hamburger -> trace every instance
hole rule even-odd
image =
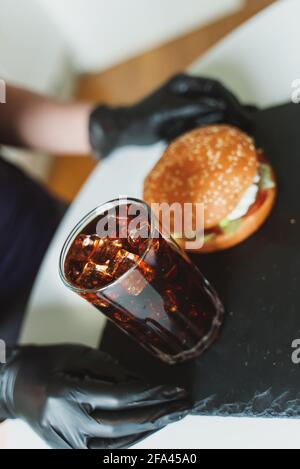
[[[214,125],[198,128],[179,137],[169,145],[161,158],[144,181],[144,199],[149,205],[165,203],[171,205],[176,202],[182,205],[186,203],[194,204],[201,203],[204,208],[204,245],[198,252],[209,253],[230,248],[243,241],[259,229],[269,215],[274,205],[277,190],[275,176],[271,165],[267,160],[262,150],[256,148],[254,140],[245,133],[234,127],[226,125]],[[184,246],[186,240],[175,232],[171,224],[171,233],[180,245]]]

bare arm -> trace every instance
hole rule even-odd
[[[92,105],[85,103],[66,103],[39,95],[23,89],[8,85],[6,93],[6,104],[0,104],[0,144],[14,146],[60,154],[85,154],[91,151],[89,142],[88,123]]]

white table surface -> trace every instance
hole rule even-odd
[[[92,307],[63,286],[58,275],[58,258],[64,240],[77,221],[90,210],[101,203],[121,195],[141,197],[144,178],[163,151],[163,143],[154,146],[142,148],[128,147],[114,153],[111,157],[96,168],[65,217],[47,253],[34,287],[23,328],[21,339],[22,343],[34,342],[39,344],[69,342],[81,343],[93,346],[98,345],[105,322],[104,317]],[[227,38],[192,68],[192,72],[213,76],[220,79],[233,89],[243,99],[256,102],[262,105],[269,105],[290,99],[292,81],[300,77],[299,56],[297,48],[300,43],[300,33],[296,19],[300,17],[300,2],[296,0],[282,0],[273,7],[266,10]],[[143,448],[299,448],[300,421],[292,420],[202,417],[194,416],[185,419],[162,430],[136,446]],[[45,447],[22,422],[6,422],[10,447]],[[19,435],[17,444],[15,434]]]

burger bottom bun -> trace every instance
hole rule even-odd
[[[258,230],[266,220],[270,214],[275,203],[277,192],[276,182],[275,187],[270,189],[265,189],[266,197],[263,203],[253,212],[249,211],[249,214],[242,218],[241,219],[241,224],[234,233],[227,233],[217,234],[212,238],[207,240],[201,249],[197,250],[190,250],[191,253],[202,253],[200,254],[210,253],[231,248],[244,241]],[[187,240],[183,239],[176,239],[177,244],[184,249]],[[274,174],[272,170],[273,180],[275,180]]]
[[[199,252],[204,253],[210,253],[231,248],[244,241],[258,230],[263,224],[270,214],[274,205],[277,193],[276,189],[269,189],[267,193],[266,201],[252,214],[242,219],[242,225],[232,234],[223,234],[217,235],[212,239],[207,241]]]

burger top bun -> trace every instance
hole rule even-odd
[[[161,158],[144,181],[144,200],[150,204],[166,202],[170,204],[176,202],[183,203],[203,203],[205,208],[205,230],[217,226],[230,213],[234,210],[247,190],[253,183],[254,178],[258,170],[258,164],[257,153],[253,139],[237,128],[225,125],[214,125],[196,129],[180,137],[170,144]]]

